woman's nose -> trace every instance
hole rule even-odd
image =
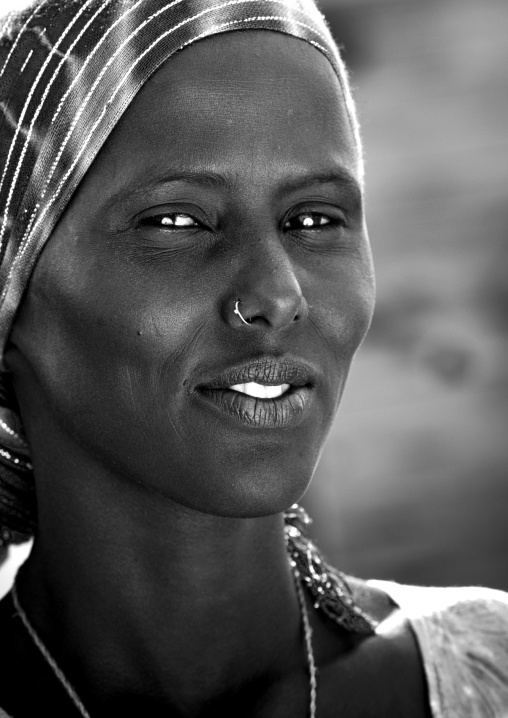
[[[308,306],[292,262],[281,243],[276,239],[272,242],[258,242],[243,260],[241,270],[236,274],[233,291],[226,300],[225,315],[230,326],[240,329],[247,329],[247,327],[281,330],[306,317],[308,313]]]

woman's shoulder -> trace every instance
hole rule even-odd
[[[411,586],[384,581],[366,581],[364,591],[372,590],[371,600],[379,603],[378,592],[382,593],[406,620],[417,641],[426,675],[432,711],[435,717],[479,718],[488,714],[494,718],[506,718],[508,707],[508,593],[483,587],[452,587],[448,588]],[[390,619],[389,615],[380,624],[380,632]]]

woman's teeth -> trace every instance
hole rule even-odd
[[[290,387],[288,383],[282,385],[274,386],[263,385],[255,382],[248,382],[250,383],[239,384],[229,387],[229,389],[257,398],[264,399],[273,399],[278,397],[285,393]]]

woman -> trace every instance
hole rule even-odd
[[[363,209],[362,159],[356,119],[343,65],[325,24],[312,3],[293,0],[206,2],[147,0],[42,0],[4,22],[2,51],[2,247],[0,324],[3,338],[2,529],[4,544],[35,534],[34,548],[11,593],[0,605],[0,716],[142,714],[153,716],[452,716],[506,715],[508,700],[507,644],[508,598],[497,591],[419,589],[347,578],[326,566],[304,534],[306,516],[293,506],[305,490],[336,411],[352,358],[368,328],[373,308],[374,283]]]

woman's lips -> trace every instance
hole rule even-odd
[[[261,398],[252,396],[230,388],[220,389],[201,388],[198,395],[222,411],[250,427],[255,428],[280,428],[293,426],[300,422],[310,401],[312,391],[311,386],[289,387],[285,392],[276,398]]]
[[[228,369],[196,386],[195,395],[217,410],[230,416],[251,428],[280,428],[295,425],[301,421],[311,400],[316,377],[313,368],[299,361],[286,360],[278,361],[267,356]]]

